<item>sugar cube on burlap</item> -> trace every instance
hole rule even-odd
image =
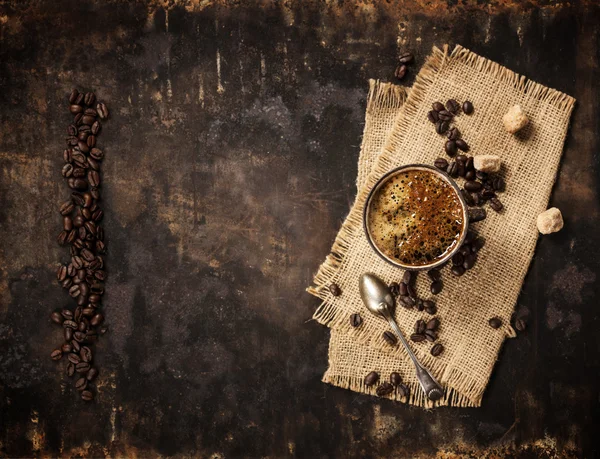
[[[510,133],[515,133],[527,125],[529,121],[527,117],[519,105],[515,105],[510,108],[503,118],[504,128]]]
[[[559,209],[554,207],[547,210],[540,214],[537,218],[537,226],[540,233],[544,234],[548,234],[556,232],[563,228],[563,220],[562,215]]]
[[[483,172],[490,173],[494,173],[500,171],[501,161],[499,157],[495,155],[478,155],[474,157],[474,165],[475,169]]]

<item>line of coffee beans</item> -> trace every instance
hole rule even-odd
[[[408,64],[410,64],[414,61],[414,57],[412,53],[408,52],[404,52],[399,56],[398,60],[399,64],[396,68],[394,75],[396,79],[401,80],[405,77],[408,72]]]
[[[51,358],[58,362],[64,355],[68,361],[66,372],[69,378],[77,374],[75,386],[84,401],[90,401],[94,398],[93,383],[99,372],[93,364],[93,352],[91,346],[102,335],[109,329],[103,324],[104,317],[100,310],[106,277],[104,231],[100,223],[104,214],[99,205],[101,177],[100,165],[105,153],[95,145],[102,128],[101,120],[106,120],[109,115],[106,105],[97,101],[94,92],[81,93],[74,88],[69,97],[70,113],[74,115],[73,121],[67,128],[67,148],[63,153],[64,164],[62,174],[72,191],[71,198],[60,206],[63,228],[58,237],[58,244],[70,246],[70,262],[58,266],[57,280],[76,302],[75,308],[66,307],[51,313],[51,320],[63,328],[63,344],[51,353]]]
[[[409,387],[403,383],[401,376],[398,372],[392,372],[390,375],[390,382],[381,382],[376,389],[376,394],[381,397],[392,393],[397,389],[399,396],[407,400],[410,393]],[[379,381],[380,377],[378,373],[373,371],[365,376],[364,381],[365,386],[370,387],[374,385]]]

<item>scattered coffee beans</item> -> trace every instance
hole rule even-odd
[[[489,319],[488,324],[489,322],[490,327],[496,329],[500,328],[502,324],[502,320],[499,318],[496,317]]]
[[[341,295],[342,292],[340,288],[337,284],[333,283],[329,286],[329,291],[330,291],[332,295],[336,297]]]
[[[372,371],[365,377],[364,382],[365,385],[370,387],[377,383],[379,379],[379,375],[376,371]]]
[[[442,344],[438,343],[432,347],[430,351],[431,355],[436,356],[436,357],[440,355],[443,352],[444,348]]]
[[[397,339],[396,335],[392,332],[391,331],[387,331],[383,333],[383,337],[386,342],[390,345],[392,345],[392,346],[397,344]]]
[[[350,317],[350,322],[352,326],[353,327],[357,328],[358,327],[362,324],[363,320],[359,313],[355,313],[357,314],[352,314]]]
[[[73,123],[68,126],[67,148],[62,155],[65,163],[61,171],[69,187],[74,190],[69,201],[62,203],[59,210],[63,229],[58,238],[59,245],[70,244],[70,263],[60,266],[57,272],[57,279],[75,301],[78,306],[73,310],[67,308],[51,313],[51,321],[62,326],[64,342],[59,350],[52,351],[51,358],[58,361],[64,352],[68,362],[65,373],[71,378],[76,372],[82,375],[75,383],[75,388],[81,392],[81,398],[87,402],[95,398],[89,384],[98,374],[97,369],[91,367],[93,352],[90,346],[97,337],[96,327],[102,322],[104,316],[99,312],[101,296],[104,292],[103,282],[106,277],[104,254],[106,249],[103,229],[98,224],[103,214],[99,207],[101,178],[100,165],[104,155],[96,145],[102,126],[98,118],[104,120],[108,118],[108,110],[104,102],[97,103],[94,92],[81,93],[74,88],[69,96],[69,110],[74,116]]]
[[[473,104],[469,101],[465,101],[463,104],[463,112],[468,115],[472,114],[474,110]]]

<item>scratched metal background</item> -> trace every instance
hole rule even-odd
[[[0,4],[0,457],[37,456],[362,457],[592,457],[600,452],[600,339],[596,276],[599,271],[599,181],[600,11],[592,2],[451,0],[445,1],[280,2],[172,1],[157,2],[24,0]],[[542,238],[518,304],[531,318],[528,332],[506,344],[480,409],[440,409],[429,412],[323,385],[319,380],[326,367],[328,330],[308,320],[318,302],[303,291],[326,253],[352,201],[368,78],[391,79],[398,51],[413,50],[417,57],[413,75],[433,44],[458,43],[579,99],[552,202],[563,210],[567,227],[559,234]],[[62,141],[67,122],[66,97],[72,86],[95,90],[113,111],[99,140],[107,153],[104,167],[109,279],[105,307],[110,330],[97,347],[101,371],[99,401],[84,405],[69,388],[61,395],[61,375],[48,355],[60,339],[47,314],[68,300],[54,280],[56,263],[67,256],[54,242],[60,226],[56,205],[68,194],[60,176]]]

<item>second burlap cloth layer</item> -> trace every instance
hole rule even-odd
[[[575,101],[572,97],[528,80],[501,66],[458,46],[449,55],[447,46],[442,50],[434,48],[409,92],[402,87],[371,81],[359,166],[357,198],[336,239],[330,254],[320,268],[309,291],[323,300],[313,317],[332,329],[329,353],[329,366],[323,380],[334,385],[373,395],[376,387],[365,387],[363,378],[371,371],[377,371],[385,381],[392,371],[398,371],[410,389],[409,403],[429,408],[433,404],[424,397],[414,373],[414,369],[403,347],[388,345],[381,335],[390,328],[384,321],[371,315],[364,306],[359,295],[358,282],[361,273],[372,272],[388,283],[400,280],[403,273],[377,256],[366,239],[362,224],[362,210],[369,191],[380,177],[397,166],[414,163],[432,164],[435,159],[444,156],[444,137],[438,135],[426,116],[432,103],[453,98],[459,101],[471,100],[475,107],[474,115],[459,115],[454,122],[471,148],[470,154],[497,154],[504,161],[501,174],[507,182],[506,191],[499,195],[506,209],[498,214],[488,208],[488,218],[471,226],[486,241],[475,267],[459,278],[455,278],[446,266],[442,271],[445,289],[437,296],[431,295],[426,275],[419,276],[416,287],[420,298],[436,301],[440,322],[439,341],[446,349],[438,358],[430,354],[431,343],[411,343],[420,360],[446,388],[446,395],[436,405],[479,406],[503,340],[515,334],[509,323],[538,238],[535,217],[546,208],[557,171],[572,109]],[[519,104],[530,119],[530,124],[517,135],[508,134],[503,128],[502,117],[514,104]],[[410,335],[417,319],[430,319],[429,314],[399,307],[396,311],[396,319],[406,336]],[[365,321],[360,327],[352,328],[348,317],[359,312]],[[500,317],[504,323],[500,329],[493,329],[487,324],[490,317]],[[327,289],[332,282],[341,286],[342,294],[335,298]],[[396,391],[387,397],[402,400]]]

